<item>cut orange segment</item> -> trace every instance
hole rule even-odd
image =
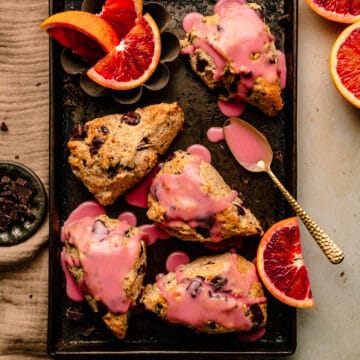
[[[330,73],[336,87],[346,100],[356,107],[360,109],[360,22],[349,26],[339,35],[332,48],[330,58]]]
[[[149,14],[146,14],[139,19],[136,24],[119,44],[108,55],[101,59],[91,68],[87,72],[88,77],[98,84],[111,89],[120,90],[126,90],[135,88],[147,81],[156,69],[160,59],[161,51],[161,43],[160,32],[157,25],[153,19]]]
[[[142,0],[106,0],[101,12],[100,11],[99,16],[107,21],[113,27],[117,34],[120,39],[124,37],[136,23],[136,19],[142,15],[143,5]]]
[[[82,11],[74,10],[69,10],[52,15],[43,22],[40,27],[48,32],[47,33],[59,42],[63,46],[70,49],[75,53],[85,59],[93,63],[102,58],[114,48],[120,41],[114,29],[105,20],[94,14]]]
[[[268,229],[260,241],[257,253],[256,262],[258,273],[264,285],[273,296],[282,302],[290,306],[302,308],[314,306],[314,301],[312,295],[308,273],[303,260],[298,223],[297,217],[292,217],[276,223]]]
[[[335,22],[346,23],[353,23],[360,20],[360,2],[352,0],[306,0],[310,8],[319,15],[327,19]]]

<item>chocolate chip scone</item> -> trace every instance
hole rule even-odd
[[[283,107],[283,103],[280,89],[286,85],[281,82],[281,76],[286,77],[286,68],[283,54],[278,51],[275,46],[274,38],[261,15],[261,7],[254,3],[244,3],[244,1],[228,0],[220,0],[214,8],[214,15],[206,16],[199,14],[189,14],[189,17],[184,19],[184,28],[187,36],[181,41],[182,53],[188,55],[191,67],[199,76],[206,85],[217,93],[220,99],[229,102],[244,102],[255,106],[269,116],[276,116]]]
[[[263,231],[261,225],[251,210],[245,207],[237,192],[229,187],[215,168],[209,163],[192,154],[180,150],[175,152],[171,158],[163,164],[153,180],[148,197],[148,206],[147,217],[171,235],[183,240],[206,242],[216,242],[236,236],[244,236],[261,235]]]
[[[174,272],[158,275],[155,284],[147,284],[140,300],[146,309],[157,314],[162,318],[172,323],[182,324],[195,329],[200,332],[217,334],[238,331],[248,331],[260,329],[266,325],[267,317],[267,304],[262,285],[258,279],[254,264],[241,256],[234,253],[225,253],[225,254],[201,257],[188,264],[178,266]]]
[[[162,103],[137,109],[133,112],[122,114],[109,115],[89,121],[82,127],[76,127],[72,137],[67,145],[70,152],[69,163],[75,176],[81,180],[100,204],[105,205],[112,204],[118,197],[139,182],[143,177],[149,173],[156,164],[160,155],[164,154],[176,136],[182,128],[184,123],[184,112],[177,103]]]
[[[138,228],[133,227],[122,221],[108,218],[105,214],[95,218],[85,217],[64,226],[63,231],[65,245],[61,254],[63,270],[72,277],[77,285],[78,290],[82,293],[93,311],[101,317],[109,329],[113,332],[115,336],[121,339],[125,337],[128,326],[128,319],[130,315],[132,306],[136,303],[141,291],[146,268],[146,252],[144,239],[148,236]]]

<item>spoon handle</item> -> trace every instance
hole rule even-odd
[[[300,218],[312,236],[328,259],[331,263],[335,264],[339,264],[344,258],[344,253],[338,246],[322,229],[306,212],[300,205],[292,196],[286,189],[274,174],[268,166],[265,170],[282,193],[293,209]]]

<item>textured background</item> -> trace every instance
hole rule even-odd
[[[48,0],[0,0],[0,123],[5,122],[9,131],[0,131],[0,159],[13,160],[21,162],[34,170],[48,189],[48,44],[47,35],[40,30],[39,23],[48,16]],[[0,349],[1,359],[19,359],[27,357],[37,359],[46,356],[47,310],[47,264],[48,254],[45,246],[48,235],[48,224],[46,221],[36,234],[25,243],[7,248],[0,248]]]

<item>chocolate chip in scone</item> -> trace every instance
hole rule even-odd
[[[243,216],[245,215],[245,209],[241,206],[237,204],[234,204],[234,205],[236,208],[238,215]]]
[[[250,309],[252,322],[255,326],[259,326],[264,320],[264,316],[258,304],[255,304],[250,307]]]
[[[87,135],[87,129],[88,131],[87,125],[80,125],[80,124],[75,126],[72,132],[72,140],[84,140]]]
[[[210,281],[211,285],[215,288],[214,289],[215,292],[224,290],[225,285],[228,283],[228,279],[224,277],[220,276],[214,276]]]
[[[132,111],[130,112],[128,112],[122,115],[121,120],[121,122],[124,122],[129,125],[136,125],[140,122],[141,118],[140,114],[136,112]]]
[[[202,280],[197,278],[191,280],[186,289],[186,290],[190,292],[191,297],[195,298],[202,289]]]
[[[92,141],[92,143],[89,150],[91,155],[93,155],[97,154],[98,151],[105,142],[104,138],[94,137]]]

